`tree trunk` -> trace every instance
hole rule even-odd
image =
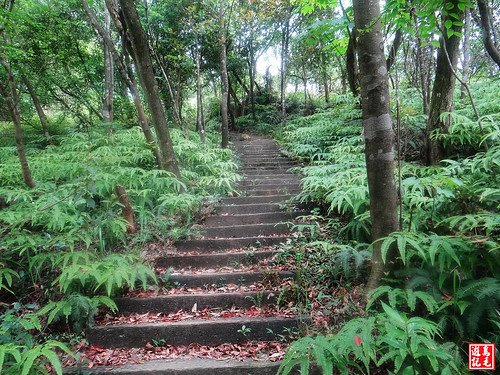
[[[115,192],[117,196],[122,207],[122,217],[126,220],[127,224],[127,233],[132,234],[137,232],[137,228],[135,220],[135,215],[128,196],[125,189],[122,185],[116,185]]]
[[[197,122],[196,127],[200,137],[201,142],[205,144],[205,127],[204,122],[203,99],[202,91],[201,72],[201,53],[200,46],[196,45],[195,57],[196,71],[195,69],[196,77],[196,87],[197,109]]]
[[[249,54],[248,63],[249,68],[250,90],[250,99],[252,118],[256,122],[255,101],[255,65],[255,61],[253,43],[253,33],[251,30],[250,33]]]
[[[382,260],[380,244],[377,240],[399,229],[397,213],[397,197],[394,176],[394,135],[391,118],[387,68],[384,56],[379,3],[373,0],[357,0],[353,1],[355,25],[359,31],[358,48],[359,64],[361,79],[361,95],[365,144],[365,151],[370,201],[370,213],[372,225],[372,240],[374,242],[371,271],[367,284],[367,296],[379,283],[385,272],[390,271],[390,266],[394,261],[394,252],[390,252],[386,262]]]
[[[149,126],[147,118],[141,100],[138,88],[133,78],[128,55],[127,49],[123,48],[123,49],[125,63],[120,57],[109,34],[109,31],[105,30],[99,23],[94,13],[88,4],[86,0],[81,0],[84,9],[91,23],[96,31],[100,36],[108,47],[115,64],[119,72],[126,84],[130,92],[137,114],[140,126],[147,142],[151,148],[154,157],[159,167],[161,167],[161,157],[153,134]],[[122,40],[123,47],[125,45],[126,41]]]
[[[351,93],[355,96],[359,95],[358,89],[359,83],[357,62],[356,53],[356,42],[355,37],[356,31],[355,27],[349,34],[349,39],[346,54],[346,68],[348,81]]]
[[[29,93],[38,115],[41,124],[42,130],[46,138],[48,143],[51,144],[52,142],[49,130],[49,123],[37,94],[28,78],[24,74],[22,77],[23,82],[27,89]]]
[[[389,54],[386,62],[388,72],[391,68],[396,58],[398,49],[401,44],[403,40],[403,35],[401,29],[398,29],[395,34],[394,40],[389,51]]]
[[[229,82],[227,68],[227,56],[226,33],[224,22],[222,14],[222,9],[220,9],[219,19],[220,33],[220,57],[222,90],[221,107],[221,115],[222,125],[221,129],[222,133],[222,140],[221,145],[223,148],[227,148],[229,141],[228,109],[228,102]],[[221,5],[222,8],[222,2]]]
[[[447,36],[446,30],[443,30],[444,35],[441,36],[440,41],[441,47],[438,52],[435,77],[432,92],[428,119],[426,129],[426,135],[425,160],[427,165],[437,164],[445,155],[444,144],[436,140],[431,139],[431,134],[438,129],[441,133],[446,133],[449,126],[449,119],[441,119],[441,114],[445,112],[451,112],[453,108],[453,96],[455,85],[455,78],[453,72],[456,68],[458,62],[459,54],[460,39],[457,35]],[[446,0],[443,5],[452,4],[453,6],[449,13],[456,13],[461,18],[457,21],[462,21],[464,13],[458,8],[459,0]],[[458,33],[461,33],[461,26],[454,25],[453,30]],[[449,55],[452,67],[449,65],[446,53]],[[443,20],[443,26],[448,19],[446,17]]]
[[[463,53],[462,76],[462,80],[466,85],[469,81],[471,58],[470,52],[471,48],[471,43],[470,39],[471,35],[471,14],[469,9],[466,10],[464,25],[464,29],[463,33],[464,37],[463,42]],[[467,95],[465,85],[461,85],[461,99],[463,100]]]
[[[24,181],[29,188],[34,188],[36,184],[32,176],[25,150],[23,131],[21,125],[21,118],[19,110],[19,98],[15,81],[9,62],[2,56],[0,56],[0,64],[5,68],[7,75],[7,83],[5,86],[0,80],[0,92],[4,98],[11,116],[12,121],[14,125],[16,146],[19,160]]]
[[[281,44],[281,60],[280,83],[280,92],[281,114],[281,119],[283,123],[286,121],[286,94],[288,62],[288,54],[290,35],[290,20],[291,16],[287,15],[286,19],[282,27]]]
[[[135,61],[138,73],[149,107],[159,143],[160,156],[161,160],[160,167],[170,171],[180,178],[180,173],[175,156],[173,147],[165,115],[153,69],[150,53],[146,36],[140,22],[138,14],[133,0],[120,0],[125,23],[127,27],[127,34],[133,49]]]
[[[495,44],[494,39],[492,34],[494,30],[490,16],[488,1],[486,0],[477,0],[480,17],[480,25],[482,30],[483,40],[484,45],[486,50],[495,63],[496,63],[500,69],[500,52]]]
[[[232,86],[230,80],[229,82],[229,92],[232,97],[235,104],[236,107],[237,105],[238,110],[236,115],[238,116],[242,115],[243,109],[243,105],[241,101],[239,99],[233,87],[233,84]]]
[[[113,104],[114,84],[113,63],[113,59],[111,49],[107,43],[104,43],[104,66],[105,70],[104,85],[104,93],[102,114],[104,123],[109,123],[113,122]],[[109,12],[105,9],[104,13],[105,25],[105,29],[109,35],[110,34],[111,26],[111,20]]]

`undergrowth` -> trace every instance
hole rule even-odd
[[[449,134],[433,134],[444,141],[450,156],[438,166],[426,167],[417,162],[423,142],[420,136],[425,120],[411,96],[402,98],[401,139],[401,231],[381,240],[384,257],[392,246],[396,248],[401,265],[393,279],[386,279],[381,287],[374,291],[364,313],[351,320],[331,325],[326,334],[302,338],[291,346],[280,369],[280,374],[289,374],[295,366],[299,366],[302,374],[307,374],[312,360],[328,375],[333,372],[369,374],[380,372],[398,374],[454,374],[463,372],[468,342],[498,342],[500,298],[499,215],[500,179],[499,107],[493,97],[498,92],[499,82],[473,87],[481,118],[482,132],[469,104],[459,103],[451,118]],[[332,227],[330,233],[322,236],[316,242],[301,246],[296,257],[300,258],[299,274],[307,275],[296,280],[295,297],[308,304],[307,290],[316,287],[317,293],[328,293],[334,285],[350,288],[366,280],[366,268],[371,248],[369,201],[363,146],[361,111],[353,105],[353,99],[347,96],[337,96],[333,107],[306,117],[296,117],[289,120],[286,127],[274,133],[290,155],[308,164],[300,169],[303,189],[296,200],[318,206],[318,219]]]
[[[93,323],[94,315],[100,307],[116,310],[112,297],[127,290],[145,288],[157,282],[155,274],[140,258],[141,246],[154,239],[168,240],[180,233],[188,233],[189,226],[199,215],[205,199],[232,192],[239,177],[230,150],[218,148],[214,136],[208,136],[206,144],[201,144],[197,133],[190,133],[188,138],[179,130],[172,130],[173,143],[181,170],[181,179],[168,172],[156,169],[150,148],[137,128],[128,129],[113,123],[113,130],[95,127],[84,132],[67,130],[54,134],[52,145],[34,136],[28,136],[27,155],[36,185],[32,190],[23,184],[13,139],[7,139],[0,148],[0,294],[2,302],[0,313],[0,370],[6,368],[8,374],[27,374],[32,371],[44,372],[48,363],[60,374],[62,369],[54,350],[70,351],[62,342],[42,339],[49,332],[71,331],[78,333]],[[116,185],[124,187],[132,206],[140,232],[135,235],[127,235],[127,223],[122,215],[122,207],[115,192]],[[2,132],[8,128],[4,123]]]

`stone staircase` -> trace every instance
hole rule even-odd
[[[181,311],[188,312],[237,309],[244,312],[255,308],[258,300],[259,308],[275,305],[280,282],[293,277],[293,270],[273,270],[269,260],[279,252],[276,247],[292,236],[288,224],[284,224],[307,212],[286,208],[285,203],[300,190],[298,177],[287,170],[295,165],[290,159],[282,155],[274,141],[264,137],[233,135],[233,146],[241,161],[241,172],[244,178],[240,185],[242,196],[224,198],[216,215],[207,218],[203,225],[203,237],[181,241],[176,244],[177,253],[157,258],[156,267],[173,269],[170,278],[170,284],[182,289],[180,293],[142,297],[118,298],[119,313],[125,316],[132,314],[151,314],[156,317]],[[88,331],[87,337],[91,345],[108,348],[141,348],[158,341],[163,345],[189,345],[194,343],[210,347],[226,343],[239,344],[252,341],[275,341],[276,335],[296,329],[306,318],[287,314],[242,315],[209,319],[196,317],[172,322],[159,319],[136,324],[121,323],[96,325]],[[270,375],[276,373],[279,363],[268,360],[261,361],[234,359],[219,360],[195,357],[155,360],[137,364],[112,367],[94,367],[89,372],[97,374],[137,374]],[[230,290],[219,292],[209,292],[221,285],[237,285]],[[252,290],[251,286],[262,285],[262,289]],[[265,283],[266,278],[274,281]],[[199,288],[207,288],[205,293]],[[273,284],[268,290],[265,286]]]

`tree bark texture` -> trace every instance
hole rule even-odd
[[[202,89],[201,70],[201,52],[200,47],[198,44],[195,48],[196,82],[196,88],[197,110],[197,122],[196,127],[200,137],[201,142],[205,144],[205,122],[204,118],[203,97]]]
[[[227,55],[226,32],[223,18],[222,13],[222,9],[220,9],[219,21],[220,31],[220,61],[221,77],[222,87],[221,110],[221,118],[222,126],[221,124],[222,138],[221,145],[224,149],[228,146],[229,140],[228,108],[229,82],[227,68]]]
[[[494,32],[492,21],[490,17],[489,5],[487,0],[477,0],[480,17],[480,25],[482,30],[483,38],[483,42],[486,50],[490,56],[500,69],[500,52],[495,44],[493,36],[493,30]]]
[[[286,93],[288,66],[288,55],[290,36],[290,22],[291,14],[287,14],[286,18],[282,26],[281,45],[281,58],[280,81],[280,92],[281,114],[281,118],[282,122],[286,122]]]
[[[35,188],[36,184],[32,176],[25,150],[23,131],[21,125],[21,118],[19,108],[19,98],[13,73],[9,62],[2,56],[0,56],[0,64],[5,68],[7,75],[7,82],[5,85],[0,81],[0,92],[4,98],[11,116],[12,121],[14,125],[16,147],[21,168],[23,179],[26,185],[31,188]]]
[[[49,144],[52,143],[50,134],[49,129],[49,123],[42,106],[39,98],[33,86],[28,78],[23,74],[22,80],[27,89],[29,93],[36,110],[38,116],[41,124],[42,130]]]
[[[440,39],[441,48],[438,51],[435,77],[431,96],[428,121],[426,126],[425,149],[425,161],[427,165],[436,164],[445,157],[445,152],[444,145],[440,142],[431,138],[431,134],[437,130],[443,133],[447,132],[449,125],[449,119],[441,119],[441,114],[445,112],[451,112],[453,108],[453,97],[456,79],[452,71],[456,70],[460,52],[460,39],[457,35],[447,36],[446,30],[443,30],[444,34]],[[453,4],[453,8],[449,12],[458,14],[460,18],[458,21],[462,21],[464,14],[458,7],[458,0],[446,0],[443,5]],[[452,29],[456,32],[461,33],[462,26],[454,25]],[[443,24],[447,21],[448,17],[444,17]],[[447,54],[448,54],[452,67],[448,62]]]
[[[117,196],[122,207],[122,215],[124,219],[127,223],[127,233],[132,234],[137,232],[137,228],[133,209],[131,205],[130,200],[126,192],[125,188],[121,185],[116,185],[115,192]]]
[[[353,2],[356,27],[359,31],[358,48],[361,96],[365,145],[365,152],[370,202],[370,213],[372,225],[372,238],[374,242],[371,271],[367,284],[367,293],[377,287],[385,272],[389,270],[394,255],[391,251],[385,264],[382,259],[379,239],[399,229],[397,213],[397,196],[394,175],[394,134],[390,112],[390,100],[388,86],[388,74],[383,47],[383,38],[380,21],[380,10],[378,0],[356,0]]]
[[[356,30],[357,29],[353,28],[349,35],[349,39],[346,54],[346,69],[348,81],[351,93],[355,96],[359,95],[358,88],[359,84],[358,69],[358,64],[356,56]]]
[[[105,30],[99,23],[94,13],[88,4],[86,0],[81,0],[84,9],[92,25],[103,41],[108,47],[115,64],[119,72],[126,84],[131,94],[134,105],[136,109],[139,123],[148,144],[158,165],[161,166],[161,157],[156,142],[155,138],[150,128],[144,109],[136,83],[133,78],[132,71],[129,65],[128,53],[124,47],[124,55],[125,63],[120,57],[114,45],[109,33],[109,29]],[[126,45],[124,41],[122,45]]]
[[[395,34],[393,42],[389,51],[389,52],[388,56],[386,60],[387,70],[389,71],[395,61],[399,47],[401,44],[403,40],[403,34],[401,30],[402,29],[398,29]]]
[[[104,66],[105,70],[104,85],[104,93],[102,114],[104,123],[109,123],[113,122],[114,115],[113,110],[114,79],[113,59],[111,50],[110,46],[106,43],[104,43]],[[111,18],[109,13],[105,8],[104,14],[105,24],[105,28],[108,34],[110,34],[111,26]]]
[[[133,0],[120,0],[120,3],[127,28],[127,35],[132,47],[135,61],[140,81],[146,97],[155,129],[157,134],[161,160],[160,167],[169,171],[180,177],[180,172],[177,163],[166,119],[163,105],[160,96],[158,87],[154,73],[146,36],[139,19],[139,17]]]

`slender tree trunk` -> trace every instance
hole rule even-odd
[[[403,35],[401,29],[398,29],[395,34],[393,43],[392,43],[387,60],[386,59],[387,70],[390,70],[392,66],[395,61],[399,47],[401,44],[403,40]]]
[[[132,234],[137,232],[137,228],[135,220],[135,215],[128,196],[125,189],[122,185],[116,185],[115,192],[117,196],[122,207],[122,215],[124,219],[127,223],[127,233]]]
[[[135,61],[140,81],[147,99],[148,104],[151,114],[158,139],[161,160],[160,167],[170,171],[180,178],[180,172],[177,163],[165,115],[153,69],[150,53],[146,36],[140,22],[138,14],[133,0],[120,0],[125,23],[127,27],[127,34],[133,49]]]
[[[322,66],[323,84],[324,93],[325,103],[329,103],[330,92],[329,91],[329,79],[328,74],[326,69],[326,65],[323,60],[322,62]]]
[[[389,270],[394,260],[394,255],[392,251],[384,264],[382,259],[379,239],[399,229],[397,213],[397,197],[394,176],[394,135],[391,118],[387,68],[384,56],[383,45],[383,39],[380,20],[380,10],[378,0],[353,0],[355,25],[359,32],[358,46],[359,64],[361,79],[361,98],[362,104],[366,162],[370,200],[370,213],[372,225],[372,238],[374,242],[371,271],[367,284],[367,295],[378,285],[385,272]]]
[[[111,50],[107,43],[104,43],[104,66],[105,70],[104,85],[104,93],[102,114],[104,123],[109,123],[113,122],[114,113],[113,112],[113,104],[114,84],[113,63],[113,59],[112,55]],[[105,27],[106,32],[110,35],[111,25],[111,18],[109,12],[105,9],[104,13]]]
[[[486,50],[490,56],[500,69],[500,52],[496,45],[493,37],[494,29],[490,16],[489,6],[487,0],[477,0],[480,17],[480,25],[482,30],[483,38],[483,42]]]
[[[468,8],[465,15],[464,27],[463,36],[464,34],[463,43],[463,52],[462,81],[467,84],[469,80],[470,70],[471,57],[470,53],[471,47],[471,43],[470,39],[471,35],[471,14]],[[465,85],[461,85],[461,99],[463,100],[467,95]]]
[[[346,68],[348,81],[351,93],[356,97],[359,93],[358,87],[359,87],[358,69],[358,65],[356,55],[356,42],[354,34],[357,32],[354,28],[349,35],[349,39],[346,54]]]
[[[227,68],[227,56],[226,33],[224,22],[222,14],[222,9],[220,9],[219,19],[220,33],[220,56],[222,91],[221,105],[222,135],[222,140],[221,144],[223,148],[228,147],[229,139],[228,111],[228,102],[229,82]],[[222,2],[221,5],[222,8]]]
[[[434,131],[438,130],[442,133],[447,133],[449,125],[449,119],[441,119],[441,114],[445,112],[451,112],[453,108],[453,96],[455,85],[455,77],[453,73],[457,66],[459,55],[460,38],[456,35],[449,37],[444,29],[444,34],[440,39],[441,47],[438,52],[436,70],[431,99],[428,119],[426,129],[426,137],[425,160],[427,165],[437,164],[445,155],[445,151],[443,143],[430,138]],[[449,12],[459,14],[460,22],[463,18],[464,13],[458,8],[459,0],[446,0],[443,5],[451,4],[454,6]],[[461,26],[454,25],[453,30],[458,33],[461,33]],[[446,55],[447,50],[452,66],[450,66]],[[443,21],[443,25],[448,20],[446,16]],[[445,44],[445,49],[442,45]]]
[[[133,77],[127,50],[123,47],[124,61],[120,58],[108,31],[101,26],[97,20],[97,18],[92,10],[89,6],[86,0],[81,0],[84,10],[89,18],[90,21],[96,31],[107,45],[116,66],[123,80],[126,84],[130,92],[137,114],[140,126],[147,142],[151,148],[154,157],[158,165],[161,166],[161,157],[153,134],[149,126],[148,122],[140,96],[139,91]],[[122,40],[124,47],[126,42]]]
[[[250,100],[252,117],[255,123],[256,120],[255,103],[255,61],[253,43],[253,33],[251,30],[250,35],[249,52],[248,65],[249,69],[250,89]]]
[[[203,99],[202,91],[201,72],[201,53],[200,46],[196,45],[195,49],[196,79],[196,87],[197,109],[197,123],[196,127],[198,132],[200,136],[200,140],[205,144],[205,127],[204,122]]]
[[[290,35],[290,20],[291,16],[288,14],[282,27],[281,44],[281,60],[280,83],[280,92],[281,114],[281,119],[283,123],[286,121],[286,88],[287,84],[288,62],[288,54]]]
[[[237,113],[237,117],[238,116],[242,115],[243,107],[242,109],[243,105],[242,103],[239,99],[233,87],[233,84],[232,86],[230,80],[229,82],[229,92],[232,97],[234,102],[238,109]]]
[[[14,125],[16,147],[23,177],[25,184],[30,188],[34,188],[36,184],[32,176],[25,150],[23,131],[21,125],[21,118],[19,110],[19,98],[15,80],[9,62],[2,56],[0,56],[0,64],[5,68],[7,75],[7,83],[5,86],[0,80],[0,93],[4,97]]]
[[[22,80],[27,89],[29,93],[38,115],[41,124],[42,130],[49,144],[52,142],[49,130],[49,123],[42,106],[39,98],[31,83],[27,77],[23,74]]]

